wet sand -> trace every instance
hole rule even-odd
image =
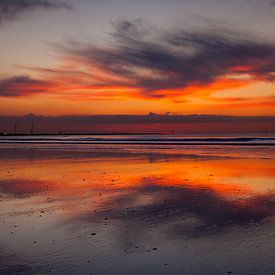
[[[118,145],[110,146],[81,145],[72,147],[68,145],[7,145],[1,144],[0,152],[0,274],[205,274],[271,274],[275,269],[275,148],[267,146],[263,147],[183,146],[150,146]]]

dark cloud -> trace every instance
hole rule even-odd
[[[22,13],[38,9],[47,9],[70,8],[70,6],[66,4],[58,2],[59,1],[45,0],[1,0],[0,3],[0,23],[11,20],[17,19]]]
[[[48,85],[49,84],[45,81],[37,80],[26,76],[19,76],[15,77],[7,78],[0,80],[0,96],[4,97],[8,97],[27,96],[33,94],[39,93],[45,91],[45,90]]]
[[[250,34],[239,32],[228,28],[196,30],[188,31],[178,28],[164,31],[148,26],[141,19],[132,22],[122,21],[115,23],[111,43],[101,47],[97,47],[93,44],[69,43],[62,47],[57,48],[62,52],[64,60],[71,60],[73,69],[61,67],[55,69],[43,68],[28,68],[40,75],[40,79],[32,80],[27,77],[17,77],[0,80],[0,96],[15,97],[40,92],[48,92],[50,87],[54,87],[52,91],[66,99],[77,100],[108,100],[112,98],[122,98],[126,97],[139,98],[169,98],[182,103],[189,99],[181,98],[177,101],[180,95],[200,96],[200,90],[204,91],[204,96],[210,95],[214,90],[235,89],[252,83],[256,81],[275,81],[275,42],[257,38]],[[228,96],[228,102],[244,105],[246,102],[250,106],[260,103],[267,106],[274,104],[274,99],[263,97],[252,102],[245,97],[233,100]],[[221,103],[214,97],[208,98],[214,102]],[[30,85],[26,90],[26,84]]]
[[[80,47],[70,46],[69,53],[83,62],[90,64],[119,77],[130,79],[133,87],[141,88],[146,96],[165,97],[165,94],[159,94],[157,90],[170,89],[184,89],[194,86],[205,86],[221,79],[226,79],[226,75],[234,75],[237,82],[238,76],[248,75],[251,79],[259,79],[270,80],[274,79],[275,63],[275,43],[262,40],[247,34],[228,29],[197,31],[188,31],[180,29],[174,29],[167,31],[162,31],[146,26],[141,20],[130,22],[126,21],[115,23],[112,44],[108,47],[99,48],[92,45]]]

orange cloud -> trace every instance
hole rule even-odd
[[[12,77],[0,80],[0,96],[8,98],[25,97],[34,98],[35,96],[48,97],[63,101],[114,101],[141,100],[145,102],[152,102],[163,101],[166,106],[173,108],[178,104],[184,104],[189,111],[200,104],[209,108],[215,104],[221,106],[236,106],[248,108],[262,106],[274,106],[274,97],[260,97],[252,99],[245,96],[237,97],[230,96],[230,91],[242,88],[260,81],[269,82],[274,79],[275,65],[275,45],[267,41],[260,41],[256,38],[247,37],[236,32],[228,33],[224,30],[219,33],[207,32],[189,32],[181,30],[173,30],[169,33],[161,32],[153,33],[156,40],[144,38],[143,28],[139,28],[140,22],[120,22],[116,27],[113,36],[115,44],[99,48],[92,45],[71,44],[61,48],[62,54],[60,66],[56,68],[26,68],[31,74],[37,76],[32,78],[24,76]],[[213,96],[214,92],[227,90],[229,95],[225,98],[217,98]],[[152,30],[148,30],[149,35]]]

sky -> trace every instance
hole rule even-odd
[[[61,0],[57,1],[45,0],[0,0],[0,112],[0,116],[23,115],[33,113],[45,116],[115,114],[142,115],[151,113],[178,115],[195,114],[206,114],[246,116],[275,116],[275,104],[275,1],[269,0],[125,0]]]

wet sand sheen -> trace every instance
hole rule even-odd
[[[16,273],[31,274],[52,272],[58,274],[211,274],[268,274],[275,269],[273,258],[275,250],[274,236],[275,222],[275,203],[274,199],[275,183],[275,151],[271,147],[253,148],[224,148],[216,145],[215,150],[206,146],[182,147],[169,146],[153,148],[118,146],[78,147],[73,149],[64,145],[62,148],[48,145],[27,146],[11,145],[10,148],[2,147],[0,153],[0,238],[0,273]]]

